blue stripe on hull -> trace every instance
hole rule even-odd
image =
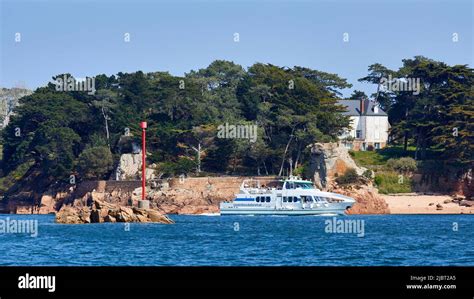
[[[223,215],[296,215],[309,215],[332,214],[344,214],[345,210],[337,209],[330,209],[324,210],[320,209],[316,210],[277,210],[261,210],[263,211],[253,210],[236,209],[234,210],[221,210],[220,214]]]

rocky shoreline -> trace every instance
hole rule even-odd
[[[113,222],[149,222],[169,224],[175,223],[172,220],[158,211],[151,209],[142,209],[135,207],[127,207],[109,203],[94,199],[90,205],[81,207],[73,206],[63,206],[56,214],[56,222],[66,224],[76,224]]]
[[[212,214],[219,213],[219,203],[233,198],[238,191],[243,180],[251,177],[239,176],[218,176],[214,177],[186,177],[165,179],[159,180],[155,178],[150,179],[146,190],[147,198],[150,202],[150,209],[146,211],[137,209],[138,201],[141,197],[141,182],[137,180],[84,181],[76,185],[50,187],[48,191],[38,194],[30,190],[24,190],[16,194],[5,203],[0,201],[0,210],[5,213],[28,214],[44,214],[55,213],[60,223],[138,222],[155,222],[170,223],[165,214]],[[335,143],[318,143],[310,146],[311,150],[311,161],[309,165],[316,186],[320,189],[349,196],[357,201],[347,214],[382,214],[399,213],[399,206],[385,196],[379,194],[377,189],[370,180],[361,175],[366,169],[356,165],[344,147]],[[346,185],[337,185],[336,178],[352,167],[360,177],[357,183]],[[130,176],[139,170],[134,154],[127,154],[127,162],[120,166],[127,171],[126,175]],[[264,184],[277,178],[273,176],[259,176],[254,178]],[[443,209],[428,209],[430,213],[444,213]],[[419,213],[424,211],[413,207],[414,213]],[[401,213],[410,213],[405,209]]]
[[[201,177],[203,178],[171,179],[153,188],[147,188],[147,197],[150,201],[150,210],[143,211],[137,208],[138,202],[141,196],[140,182],[122,181],[106,181],[84,182],[68,192],[49,192],[41,196],[38,204],[33,205],[22,202],[10,203],[11,213],[24,214],[57,214],[58,223],[90,223],[113,222],[159,222],[166,223],[170,221],[166,214],[186,214],[191,215],[219,213],[219,203],[232,198],[237,192],[241,182],[245,177]],[[345,186],[341,186],[334,182],[330,182],[327,187],[327,191],[343,194],[355,198],[356,202],[347,214],[447,214],[470,214],[474,209],[474,205],[471,201],[463,200],[458,201],[449,195],[431,195],[415,194],[387,195],[379,194],[377,189],[369,182]],[[272,177],[257,177],[263,181],[273,179]]]

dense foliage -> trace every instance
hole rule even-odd
[[[246,69],[230,61],[215,61],[206,68],[190,72],[181,77],[164,72],[142,73],[120,73],[111,76],[99,75],[95,77],[95,93],[72,91],[56,91],[55,84],[51,83],[22,98],[9,124],[2,132],[3,154],[2,169],[4,174],[21,173],[32,167],[51,181],[66,180],[73,173],[83,179],[108,178],[119,157],[127,148],[126,139],[139,143],[140,130],[139,123],[144,120],[148,121],[147,137],[150,162],[157,164],[158,173],[162,175],[178,175],[182,173],[276,174],[300,173],[308,159],[308,145],[314,142],[334,141],[349,124],[349,118],[340,114],[345,109],[336,103],[341,96],[340,90],[352,86],[336,75],[296,66],[292,68],[257,63]],[[403,60],[403,66],[395,71],[378,64],[369,65],[369,74],[360,81],[378,84],[377,92],[373,96],[388,114],[391,125],[390,142],[408,149],[411,144],[415,148],[413,159],[425,159],[426,153],[436,153],[436,157],[458,165],[462,169],[471,168],[474,161],[474,123],[473,70],[465,65],[450,66],[424,57]],[[396,78],[419,78],[421,83],[419,92],[381,89],[381,79],[389,76]],[[255,133],[254,139],[248,136],[224,135],[232,138],[220,138],[219,132],[230,126],[240,126]],[[365,97],[364,92],[354,91],[350,99]],[[70,74],[60,74],[55,78]]]
[[[119,73],[115,76],[99,75],[95,77],[96,92],[92,94],[75,91],[57,91],[53,83],[38,89],[31,95],[22,98],[15,114],[3,133],[3,168],[6,174],[29,161],[34,161],[34,166],[52,180],[66,180],[72,172],[83,178],[107,178],[124,148],[123,140],[127,136],[139,143],[140,130],[139,123],[144,120],[148,121],[147,137],[150,162],[156,163],[162,175],[172,175],[192,171],[251,174],[287,174],[289,168],[298,169],[306,154],[306,146],[312,142],[336,140],[338,136],[349,123],[347,118],[340,113],[344,108],[336,104],[341,89],[351,87],[345,80],[335,75],[300,67],[286,68],[257,63],[246,70],[230,61],[215,61],[206,68],[190,72],[183,77],[173,76],[166,72],[144,73],[140,71],[133,73]],[[256,126],[255,141],[248,138],[218,138],[218,129],[226,125]]]
[[[465,169],[472,168],[474,161],[474,88],[474,70],[466,65],[460,65],[450,66],[444,63],[416,55],[413,59],[404,59],[402,67],[397,70],[391,70],[379,64],[369,65],[369,74],[359,81],[377,84],[377,93],[373,95],[389,115],[389,120],[392,125],[390,138],[392,144],[403,144],[405,151],[410,144],[416,147],[414,159],[426,159],[428,150],[438,150],[444,160],[451,164],[456,164]],[[380,83],[390,77],[393,84],[397,78],[400,83],[412,79],[419,79],[420,85],[417,91],[410,90],[384,89]]]
[[[398,159],[394,159],[392,158],[387,161],[387,167],[393,170],[397,171],[401,173],[406,173],[413,172],[417,169],[417,165],[415,160],[413,158],[409,157],[403,157]]]

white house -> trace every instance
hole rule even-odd
[[[385,147],[388,141],[388,133],[390,126],[388,119],[388,115],[381,109],[376,102],[365,99],[359,100],[339,100],[338,104],[345,106],[347,110],[344,114],[350,116],[351,123],[351,127],[339,137],[347,149],[364,150],[379,149]]]

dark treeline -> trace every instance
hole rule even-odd
[[[383,109],[388,112],[390,122],[392,126],[390,134],[391,144],[402,144],[406,151],[409,144],[415,147],[414,159],[425,159],[428,149],[440,151],[439,157],[449,163],[455,164],[465,169],[471,168],[474,161],[474,70],[466,65],[450,66],[444,63],[416,55],[413,59],[403,59],[403,65],[397,70],[391,70],[380,64],[369,65],[369,75],[358,80],[379,85],[379,87],[373,96],[377,99]],[[380,88],[381,78],[396,78],[419,79],[419,90],[389,90]]]
[[[352,87],[347,81],[337,75],[301,67],[286,68],[258,63],[246,69],[229,61],[215,61],[206,68],[189,72],[183,77],[173,76],[166,72],[142,73],[119,73],[115,76],[99,75],[95,77],[96,93],[57,91],[54,83],[36,90],[32,95],[22,98],[14,116],[3,132],[3,170],[6,175],[25,165],[40,172],[52,180],[67,180],[72,173],[82,178],[107,178],[116,164],[127,137],[139,143],[140,134],[139,122],[147,120],[148,163],[156,163],[161,175],[174,175],[191,172],[239,174],[287,174],[290,167],[297,173],[303,171],[308,159],[308,145],[315,142],[335,141],[349,124],[349,119],[341,114],[344,108],[336,104],[341,97],[340,90]],[[394,72],[377,63],[369,67],[369,75],[360,80],[378,84],[383,76],[420,77],[422,82],[421,93],[379,91],[376,97],[389,115],[392,126],[392,143],[417,145],[420,159],[427,148],[436,148],[443,151],[444,158],[468,166],[473,160],[473,70],[465,66],[452,66],[420,57],[403,61],[403,67]],[[226,125],[257,125],[256,141],[242,138],[218,138],[219,126]],[[352,98],[359,98],[363,94],[356,92]]]

